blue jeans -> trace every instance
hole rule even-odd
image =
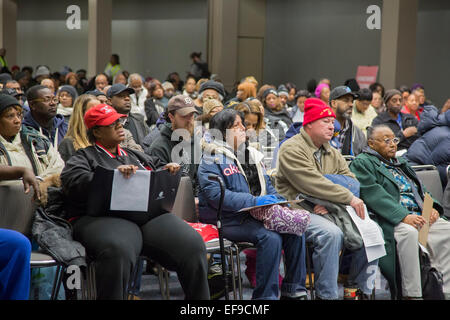
[[[343,234],[340,228],[330,221],[316,214],[311,214],[311,222],[305,233],[306,241],[313,243],[313,253],[312,258],[313,262],[315,279],[314,283],[316,292],[319,297],[323,299],[338,299],[338,286],[337,282],[339,270],[339,255],[341,250],[343,250]],[[370,294],[374,284],[375,278],[373,274],[377,271],[378,259],[368,263],[364,245],[362,248],[351,253],[352,257],[352,261],[348,278],[346,285],[355,285],[366,294]]]
[[[306,273],[305,250],[305,241],[304,236],[300,237],[292,234],[281,234],[265,229],[263,223],[248,216],[240,225],[226,226],[223,227],[223,233],[224,237],[232,241],[245,242],[251,242],[257,247],[256,266],[256,286],[253,292],[252,299],[269,299],[273,300],[278,299],[279,293],[279,268],[282,250],[284,250],[286,269],[286,274],[283,280],[281,290],[282,293],[295,293],[299,291],[306,291],[305,285]]]

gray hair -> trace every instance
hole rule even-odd
[[[218,94],[220,103],[221,102],[222,102],[224,98],[219,92]],[[204,92],[200,93],[198,97],[203,101],[203,93]]]
[[[377,129],[386,128],[392,131],[392,130],[388,125],[384,124],[378,124],[374,126],[371,126],[367,127],[367,140],[373,139],[374,133]]]
[[[141,75],[137,73],[133,73],[129,75],[128,80],[128,86],[130,86],[132,80],[137,79],[141,80],[142,83],[144,83],[143,79]]]

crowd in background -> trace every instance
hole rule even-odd
[[[415,165],[433,165],[438,168],[442,190],[449,189],[448,170],[450,163],[450,99],[442,106],[435,106],[426,95],[426,88],[419,83],[386,89],[380,82],[361,89],[354,78],[338,84],[326,79],[312,79],[303,85],[289,82],[278,84],[260,83],[251,75],[237,81],[231,90],[226,90],[218,75],[210,73],[200,53],[193,52],[190,72],[184,76],[172,71],[164,80],[127,72],[122,68],[118,55],[113,54],[103,73],[88,78],[85,70],[73,70],[67,66],[60,71],[52,71],[46,66],[4,66],[0,75],[0,165],[28,169],[13,175],[5,175],[3,179],[11,179],[34,174],[42,179],[39,188],[41,206],[48,209],[51,205],[46,192],[49,186],[60,187],[65,198],[64,217],[74,225],[74,239],[81,242],[98,263],[97,281],[100,299],[123,299],[132,268],[141,250],[177,273],[187,298],[207,300],[210,296],[206,275],[212,268],[197,234],[175,220],[149,217],[147,223],[86,216],[86,194],[97,166],[120,170],[124,175],[131,175],[137,170],[170,169],[190,178],[196,199],[196,208],[201,222],[216,224],[213,213],[217,210],[218,192],[207,178],[210,173],[222,174],[227,184],[224,206],[225,234],[231,240],[253,242],[257,251],[247,251],[246,274],[253,287],[255,299],[276,299],[281,291],[281,297],[293,299],[305,298],[305,240],[314,244],[313,264],[315,269],[317,297],[324,299],[337,299],[337,286],[327,284],[337,282],[339,252],[343,245],[352,253],[344,297],[367,297],[371,290],[360,283],[367,282],[367,267],[379,265],[389,282],[393,297],[422,298],[417,265],[406,261],[418,261],[417,244],[406,225],[419,228],[425,222],[419,219],[425,190],[410,168]],[[386,238],[386,247],[397,245],[398,258],[389,250],[388,257],[369,262],[360,247],[351,245],[345,229],[334,230],[339,223],[321,219],[331,211],[333,203],[348,204],[358,212],[364,204],[380,218],[376,219]],[[242,208],[294,199],[301,192],[312,206],[299,206],[296,214],[312,213],[310,225],[298,235],[288,237],[281,231],[270,231],[255,218],[236,213]],[[432,258],[444,275],[444,294],[450,294],[450,270],[445,266],[449,252],[441,242],[449,236],[438,234],[430,243]],[[447,230],[447,222],[437,218],[448,215],[450,196],[447,192],[442,202],[435,201],[433,222]],[[223,155],[224,167],[207,164],[203,154]],[[285,278],[281,279],[278,269],[282,249],[289,264]],[[21,295],[5,293],[2,298],[27,298],[23,275],[19,274]],[[158,231],[179,235],[163,245],[154,235]],[[370,196],[388,197],[399,189],[396,200],[382,205]],[[403,272],[400,277],[392,276],[394,261],[398,261]],[[354,192],[342,176],[358,183],[358,190]],[[184,254],[171,259],[181,243],[185,244]],[[270,214],[293,214],[277,207]],[[385,181],[389,175],[395,189]],[[223,134],[220,140],[214,134],[214,130]],[[191,151],[200,149],[200,159]],[[349,168],[343,156],[353,161]],[[318,121],[330,121],[316,128]],[[117,233],[128,240],[118,241]],[[135,237],[136,230],[141,230],[141,236]],[[181,137],[173,135],[183,129]],[[332,239],[325,244],[320,239]],[[377,174],[385,169],[384,177]],[[407,247],[408,240],[416,243]],[[308,145],[312,148],[296,149]],[[107,254],[101,250],[111,248]]]

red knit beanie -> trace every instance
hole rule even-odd
[[[307,124],[322,118],[331,117],[337,118],[336,117],[333,111],[330,106],[328,106],[325,102],[320,99],[316,98],[309,98],[305,100],[303,127]]]

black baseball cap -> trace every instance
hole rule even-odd
[[[97,89],[90,91],[88,91],[84,94],[87,94],[92,95],[97,97],[102,95],[106,96],[107,95],[103,92]]]
[[[123,92],[126,91],[130,94],[134,94],[135,92],[134,88],[126,87],[124,84],[118,83],[113,85],[108,89],[107,93],[107,97],[110,98]]]
[[[24,94],[22,93],[17,92],[15,89],[11,88],[5,88],[1,91],[0,92],[2,94],[6,94],[12,96],[16,98],[19,98],[24,96]]]
[[[330,92],[329,101],[330,104],[332,100],[335,100],[346,95],[350,95],[355,99],[359,96],[354,92],[347,86],[339,86],[335,88]]]

